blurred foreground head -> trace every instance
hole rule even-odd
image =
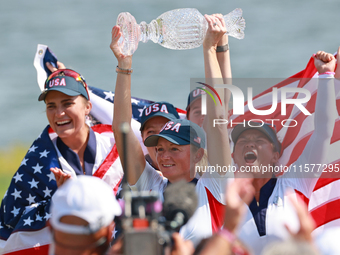
[[[50,248],[50,254],[104,254],[108,248],[111,238],[114,225],[113,221],[115,216],[121,215],[121,209],[115,198],[112,188],[102,180],[96,177],[90,176],[80,176],[76,179],[70,179],[57,190],[52,199],[51,210],[52,215],[49,223],[51,227],[53,242]]]

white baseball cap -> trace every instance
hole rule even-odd
[[[112,188],[100,178],[89,176],[79,176],[74,179],[70,179],[61,186],[55,193],[52,198],[50,222],[53,228],[65,233],[76,234],[88,234],[95,233],[103,227],[108,226],[113,220],[115,216],[119,216],[122,212],[121,208],[116,199]],[[60,218],[67,215],[76,216],[88,222],[88,226],[83,226],[68,224],[60,222]]]

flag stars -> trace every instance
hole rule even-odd
[[[112,232],[111,239],[115,239],[116,235],[116,234],[118,231],[114,229]]]
[[[32,146],[28,151],[28,153],[32,152],[36,152],[35,151],[38,147],[39,146],[32,145]]]
[[[39,173],[41,174],[42,173],[41,170],[43,167],[44,166],[40,166],[38,162],[37,165],[31,168],[35,169],[34,170],[34,174],[38,172]]]
[[[46,212],[44,218],[46,221],[51,218],[51,214],[50,214]]]
[[[50,198],[51,196],[52,188],[51,190],[49,189],[48,189],[47,185],[45,190],[43,190],[43,191],[45,195],[44,194],[44,198],[49,196]]]
[[[33,204],[34,202],[35,204],[35,200],[36,196],[32,196],[30,193],[29,196],[26,200],[29,202],[29,205]]]
[[[133,103],[137,105],[138,105],[140,101],[136,99],[132,98],[131,99],[131,103]]]
[[[0,229],[4,228],[2,225],[1,221],[0,224]]]
[[[113,101],[114,95],[115,94],[110,91],[108,92],[104,91],[103,93],[105,94],[105,100],[107,99],[111,99],[109,100]]]
[[[49,177],[49,183],[51,180],[55,180],[55,177],[53,173],[51,172],[46,176]]]
[[[34,188],[38,188],[38,186],[37,186],[39,182],[40,181],[35,181],[33,177],[31,182],[27,182],[32,186],[30,187],[32,190],[33,186]]]
[[[139,113],[140,111],[139,117],[141,117],[144,109],[147,107],[145,105],[142,109],[138,109]]]
[[[39,153],[40,154],[40,158],[45,157],[47,158],[47,156],[50,151],[48,151],[45,149],[44,151]]]
[[[36,221],[43,221],[41,216],[38,214],[36,214]]]
[[[17,181],[22,181],[21,176],[22,178],[23,174],[19,174],[19,172],[17,172],[15,176],[12,178],[15,179],[15,183],[19,182]]]
[[[13,196],[14,196],[14,200],[16,200],[18,198],[22,198],[20,194],[22,191],[18,191],[17,189],[14,189],[14,192],[10,194]]]
[[[28,217],[28,218],[23,220],[24,222],[23,226],[27,225],[31,226],[31,223],[34,222],[34,221],[30,219],[30,217]]]
[[[24,158],[21,163],[20,166],[25,165],[27,166],[27,164],[26,164],[29,159]]]
[[[17,208],[14,206],[12,211],[11,212],[14,216],[15,217],[19,214],[20,210],[20,208]]]

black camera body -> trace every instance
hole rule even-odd
[[[167,253],[167,250],[171,251],[172,245],[172,234],[179,231],[180,227],[184,225],[193,214],[197,206],[197,197],[194,184],[181,181],[167,186],[164,193],[164,204],[160,201],[158,192],[152,191],[151,192],[145,191],[141,192],[131,191],[125,192],[124,197],[125,202],[124,207],[124,215],[121,222],[124,236],[124,254],[132,255],[136,254],[141,255],[162,255]]]

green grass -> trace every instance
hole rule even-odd
[[[29,147],[25,145],[21,144],[17,144],[13,145],[8,148],[0,148],[0,200],[2,199],[9,185],[14,174],[20,165],[20,164],[26,153]]]

